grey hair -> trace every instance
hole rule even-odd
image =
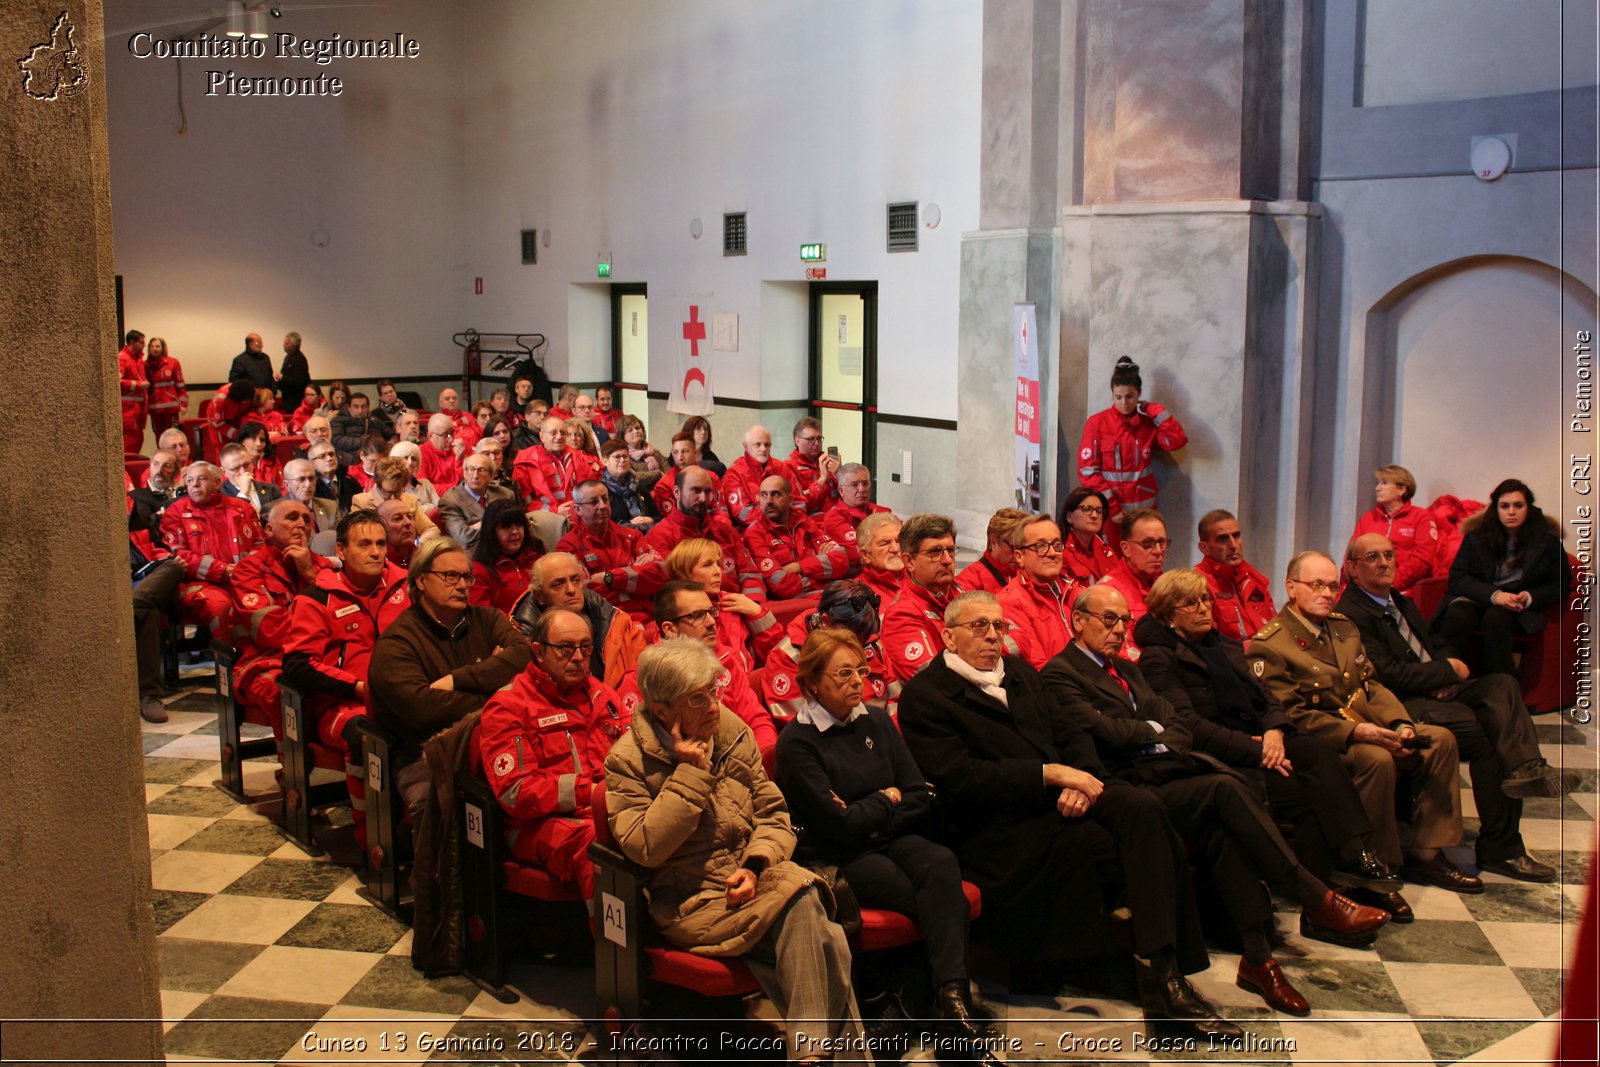
[[[669,704],[687,694],[709,688],[726,670],[713,650],[697,639],[686,637],[675,637],[645,649],[640,655],[637,664],[637,685],[646,702],[652,705]]]
[[[1311,558],[1322,558],[1326,560],[1337,568],[1338,564],[1327,554],[1318,550],[1309,550],[1298,553],[1292,557],[1287,566],[1286,577],[1290,580],[1298,580],[1304,562]]]
[[[532,566],[529,578],[529,591],[537,594],[543,591],[543,570],[545,565],[561,560],[566,560],[576,564],[585,575],[587,580],[588,570],[579,558],[571,553],[563,552],[550,552],[538,558]]]
[[[450,552],[456,552],[467,556],[470,570],[471,554],[462,544],[448,537],[438,537],[423,543],[416,551],[409,564],[407,582],[409,595],[413,604],[421,603],[419,580],[421,575],[431,570],[434,560],[440,555]]]
[[[874,512],[862,520],[858,525],[856,529],[858,544],[867,544],[877,529],[891,523],[897,526],[902,526],[901,520],[892,512]]]
[[[848,476],[863,472],[867,473],[870,478],[871,470],[864,464],[856,462],[849,462],[841,465],[836,474],[836,478],[841,479]]]
[[[199,469],[213,479],[221,480],[222,472],[220,468],[204,460],[196,460],[185,467],[181,473],[180,477],[186,479],[192,471]]]
[[[397,441],[390,449],[387,455],[391,458],[408,458],[414,456],[421,458],[420,447],[415,443],[407,441]]]
[[[954,626],[959,618],[962,610],[967,604],[973,604],[986,606],[993,605],[998,606],[998,598],[992,593],[985,590],[972,590],[960,594],[951,600],[945,608],[944,619],[946,626]]]

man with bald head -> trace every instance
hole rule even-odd
[[[513,608],[512,617],[520,629],[531,637],[540,619],[550,610],[559,609],[579,614],[586,620],[596,639],[585,662],[593,676],[614,688],[634,666],[646,643],[643,629],[629,616],[588,587],[589,573],[580,560],[569,552],[557,551],[542,556],[534,563],[530,573],[528,590]]]
[[[1397,696],[1381,682],[1355,624],[1334,609],[1340,586],[1339,567],[1325,554],[1309,550],[1293,557],[1287,569],[1287,604],[1268,625],[1253,636],[1247,652],[1254,675],[1283,708],[1296,729],[1329,737],[1341,745],[1343,762],[1351,774],[1373,829],[1372,842],[1379,858],[1393,868],[1408,858],[1402,873],[1409,881],[1431,884],[1460,893],[1481,893],[1483,882],[1458,870],[1442,850],[1462,843],[1458,748],[1453,733],[1443,728],[1414,721]],[[1395,789],[1399,777],[1411,780],[1413,832],[1409,857],[1403,857],[1395,812]],[[1410,921],[1410,909],[1402,901],[1383,905],[1404,921]]]
[[[1535,731],[1515,677],[1497,673],[1474,679],[1466,663],[1431,630],[1414,604],[1394,587],[1397,571],[1396,548],[1383,534],[1371,533],[1354,537],[1347,550],[1346,565],[1350,582],[1336,607],[1356,625],[1379,680],[1393,691],[1414,719],[1446,728],[1455,736],[1462,757],[1467,758],[1480,825],[1476,848],[1478,866],[1524,881],[1549,882],[1556,878],[1556,870],[1529,857],[1519,831],[1523,797],[1560,797],[1580,784],[1576,772],[1558,773],[1541,755]]]
[[[680,472],[676,507],[653,526],[645,538],[645,544],[663,560],[679,542],[689,538],[703,538],[717,542],[724,550],[725,590],[740,592],[763,604],[767,599],[765,583],[741,535],[734,526],[728,512],[714,509],[715,477],[702,468],[693,467]]]
[[[263,339],[258,333],[249,333],[245,339],[245,349],[232,360],[228,378],[228,382],[243,381],[249,383],[252,389],[262,388],[276,390],[275,378],[271,360],[263,351]]]
[[[787,464],[772,457],[772,439],[770,431],[764,426],[754,425],[744,435],[743,454],[730,465],[722,481],[722,492],[731,517],[736,525],[742,529],[755,519],[760,509],[760,486],[764,480],[774,475],[781,475],[791,487],[797,482]]]
[[[284,498],[296,501],[306,506],[311,513],[313,522],[313,533],[329,533],[335,531],[338,523],[339,511],[337,502],[316,495],[317,473],[312,463],[305,459],[292,459],[283,468],[283,484]]]
[[[437,520],[447,536],[470,549],[477,545],[482,520],[489,504],[497,501],[513,499],[514,493],[494,483],[496,462],[488,455],[480,451],[474,451],[462,460],[462,481],[440,497]]]
[[[544,613],[528,630],[534,653],[528,667],[485,704],[476,738],[485,774],[508,819],[506,844],[515,856],[579,885],[585,900],[593,896],[593,870],[586,851],[594,839],[590,799],[594,784],[602,779],[605,755],[631,721],[613,688],[593,677],[587,667],[597,643],[587,618],[560,607]]]
[[[848,557],[843,548],[822,532],[818,523],[792,504],[791,487],[782,475],[772,475],[762,481],[759,490],[759,513],[746,529],[744,539],[758,570],[765,582],[770,596],[776,599],[787,599],[818,592],[830,581],[844,577],[848,567]]]
[[[440,391],[438,413],[448,416],[454,426],[455,436],[461,447],[456,450],[458,458],[467,450],[471,448],[481,436],[481,430],[469,411],[461,409],[458,391],[448,387]]]
[[[465,451],[464,447],[458,447],[457,430],[454,421],[445,413],[435,413],[428,418],[426,429],[426,439],[419,446],[421,465],[416,475],[432,483],[437,491],[442,494],[455,486],[461,479],[460,457]]]

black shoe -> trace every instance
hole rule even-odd
[[[1348,895],[1355,901],[1383,909],[1388,912],[1393,923],[1405,924],[1413,922],[1415,918],[1412,908],[1399,892],[1379,893],[1358,888],[1350,890]]]
[[[1544,758],[1537,758],[1525,762],[1510,772],[1501,784],[1501,791],[1507,796],[1518,799],[1543,797],[1548,798],[1558,798],[1581,787],[1582,780],[1577,771],[1560,771],[1550,766]]]
[[[1333,884],[1366,889],[1381,893],[1396,892],[1403,886],[1402,880],[1370,850],[1364,848],[1355,858],[1343,861],[1331,871],[1329,881]]]
[[[1503,860],[1478,860],[1478,866],[1483,870],[1492,871],[1522,881],[1537,883],[1549,883],[1555,881],[1557,873],[1555,868],[1535,860],[1525,853],[1514,858]]]
[[[1466,874],[1455,867],[1442,852],[1438,852],[1430,859],[1425,861],[1409,856],[1403,868],[1403,874],[1409,881],[1419,884],[1429,884],[1463,894],[1479,894],[1485,890],[1481,880]]]
[[[1241,1027],[1219,1017],[1216,1009],[1181,975],[1174,972],[1158,978],[1150,964],[1140,961],[1136,965],[1140,981],[1141,1005],[1147,1021],[1153,1024],[1166,1024],[1192,1031],[1203,1038],[1227,1041],[1241,1041],[1245,1035]]]
[[[963,980],[944,983],[935,991],[934,998],[937,1019],[954,1024],[959,1036],[972,1039],[981,1039],[994,1036],[994,1030],[972,1002],[968,981]]]

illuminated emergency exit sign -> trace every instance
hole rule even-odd
[[[826,262],[826,245],[822,243],[808,243],[800,245],[800,259],[804,262]]]

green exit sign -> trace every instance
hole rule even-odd
[[[607,262],[601,262],[597,264],[597,276],[600,278],[610,278],[612,270],[611,264]]]
[[[826,260],[826,245],[822,243],[808,243],[800,245],[800,259],[804,262],[822,262]]]

